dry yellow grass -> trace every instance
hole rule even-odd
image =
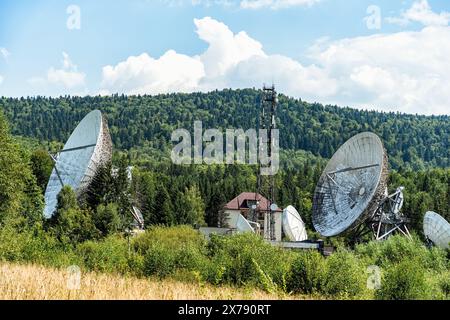
[[[92,273],[81,273],[81,278],[68,271],[33,265],[20,265],[8,263],[0,263],[0,300],[19,300],[101,300],[105,299],[120,300],[126,299],[139,300],[198,300],[235,299],[252,300],[265,299],[270,300],[292,298],[288,296],[269,294],[262,291],[251,289],[238,289],[227,287],[216,287],[209,285],[192,284],[168,280],[144,279]],[[81,279],[79,289],[74,289],[77,285],[77,279]]]

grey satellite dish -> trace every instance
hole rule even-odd
[[[242,233],[245,232],[250,232],[254,233],[254,229],[251,226],[248,220],[244,218],[240,213],[237,218],[236,227],[237,231]]]
[[[399,187],[397,189],[393,204],[392,211],[395,215],[396,214],[400,213],[404,203],[404,195],[403,193],[404,187]]]
[[[312,219],[315,229],[323,236],[330,237],[345,232],[352,232],[369,219],[377,209],[379,202],[384,196],[387,183],[388,164],[387,157],[382,142],[378,136],[369,132],[365,132],[352,137],[339,148],[328,163],[318,182],[313,199],[313,214]]]
[[[423,223],[424,233],[426,237],[430,240],[437,246],[445,249],[449,249],[450,237],[450,224],[441,216],[434,212],[430,211],[425,214]]]
[[[57,197],[63,186],[68,185],[72,187],[76,192],[78,196],[84,192],[92,180],[98,167],[111,160],[112,152],[112,144],[106,120],[102,115],[100,111],[96,110],[91,112],[80,122],[71,135],[62,150],[53,158],[55,165],[50,177],[45,194],[45,201],[44,216],[49,219],[53,214],[57,205]]]
[[[270,207],[271,211],[276,211],[278,208],[277,204],[273,203],[273,205],[272,203]]]
[[[143,230],[145,226],[145,224],[143,216],[141,210],[135,206],[132,206],[131,211],[131,213],[134,219],[134,225],[138,228]]]
[[[293,206],[287,206],[283,211],[282,224],[284,232],[287,237],[290,241],[295,241],[295,242],[308,240],[308,238],[305,225],[298,212]]]

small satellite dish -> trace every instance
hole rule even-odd
[[[245,219],[240,213],[237,218],[236,227],[237,231],[241,233],[246,232],[250,232],[254,233],[254,229],[251,226],[247,219]]]
[[[313,199],[313,214],[312,219],[315,229],[323,236],[330,237],[345,232],[351,232],[369,219],[375,212],[378,206],[379,200],[383,198],[387,184],[388,163],[387,158],[382,142],[378,136],[369,132],[365,132],[352,137],[339,148],[328,163],[318,182]]]
[[[132,206],[131,211],[132,215],[134,219],[134,223],[138,228],[143,229],[144,229],[145,225],[144,224],[144,219],[141,210],[135,206]]]
[[[50,177],[45,194],[45,201],[44,216],[49,219],[53,214],[57,205],[57,197],[63,186],[68,185],[72,187],[78,196],[84,192],[91,182],[98,168],[106,162],[111,160],[112,152],[112,144],[106,120],[102,115],[100,111],[96,110],[91,112],[80,122],[71,135],[62,150],[53,158],[55,165]]]
[[[434,212],[430,211],[425,214],[423,223],[424,233],[426,237],[430,240],[437,246],[446,249],[448,249],[450,245],[450,224],[441,216]]]
[[[271,211],[275,211],[279,209],[278,208],[277,204],[273,203],[272,205],[271,203],[270,209]]]
[[[283,211],[282,223],[284,232],[290,241],[304,241],[308,239],[306,230],[305,225],[298,212],[293,206],[287,206]]]
[[[404,187],[398,187],[395,193],[394,201],[392,207],[392,212],[395,214],[399,214],[403,206],[404,202],[404,195],[403,193]]]

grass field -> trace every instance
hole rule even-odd
[[[289,296],[281,294],[269,294],[259,290],[225,287],[178,282],[173,280],[152,280],[93,273],[82,273],[80,278],[74,278],[74,274],[67,270],[60,270],[34,265],[22,265],[7,263],[0,263],[0,300],[101,300],[106,299],[121,300],[125,299],[140,300],[155,300],[159,299],[166,300],[174,300],[193,299],[197,300],[236,299],[250,300],[266,299],[270,300],[281,299],[300,299],[300,296]],[[74,289],[76,286],[74,280],[81,279],[79,289]]]

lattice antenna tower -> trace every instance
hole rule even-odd
[[[277,103],[278,105],[277,93],[274,85],[268,87],[264,85],[263,87],[259,113],[258,136],[258,149],[263,152],[267,149],[267,155],[271,161],[266,166],[271,166],[273,147],[274,130],[277,129],[276,122]],[[275,240],[275,223],[272,204],[275,204],[276,191],[275,188],[275,175],[263,175],[261,169],[262,168],[261,161],[258,162],[257,185],[257,193],[260,194],[268,199],[268,208],[258,208],[269,213],[269,240]],[[267,141],[262,141],[260,130],[267,130]]]

